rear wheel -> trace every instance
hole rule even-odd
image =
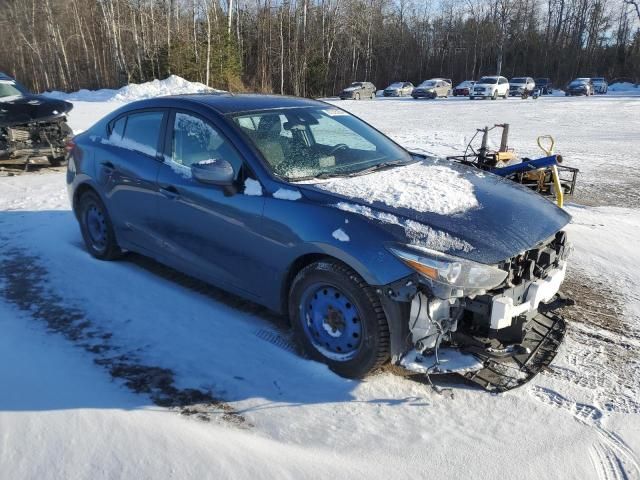
[[[88,251],[93,257],[103,260],[112,260],[117,258],[122,255],[122,251],[117,244],[111,221],[104,205],[96,193],[92,191],[88,191],[81,196],[78,203],[78,217],[83,238]]]
[[[389,332],[386,318],[375,290],[350,268],[336,261],[327,260],[314,263],[302,269],[294,279],[289,295],[289,312],[293,329],[297,342],[308,357],[325,363],[335,372],[342,376],[350,378],[361,378],[387,361],[389,357]]]

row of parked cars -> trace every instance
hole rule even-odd
[[[435,98],[452,96],[467,96],[471,99],[480,98],[507,98],[511,96],[521,96],[536,93],[542,95],[552,94],[554,89],[553,82],[548,78],[515,77],[510,80],[502,76],[486,76],[477,81],[471,80],[464,80],[454,88],[452,80],[445,78],[434,78],[424,81],[416,87],[409,81],[394,82],[382,91],[384,97],[398,97],[411,96],[415,99],[422,98]],[[567,84],[565,95],[581,95],[606,94],[608,90],[608,83],[603,77],[589,78],[580,77]],[[376,86],[370,82],[353,82],[350,86],[341,91],[339,95],[341,99],[373,99],[376,95]]]

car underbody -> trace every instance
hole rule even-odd
[[[565,323],[558,310],[572,301],[558,293],[566,272],[566,260],[571,248],[561,230],[551,239],[502,263],[499,267],[508,272],[508,277],[499,288],[481,294],[440,298],[417,276],[387,286],[380,290],[390,325],[392,362],[414,372],[430,375],[456,373],[490,391],[505,391],[525,383],[552,361],[564,337]]]

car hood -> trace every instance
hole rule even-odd
[[[356,86],[354,87],[348,87],[344,89],[343,88],[343,92],[353,92],[362,89],[363,87]]]
[[[475,87],[483,87],[481,88],[492,87],[497,86],[497,84],[490,84],[482,83],[478,83],[473,86]]]
[[[298,185],[310,200],[366,217],[388,231],[395,241],[417,245],[487,264],[495,264],[512,257],[550,238],[570,221],[570,215],[545,198],[520,185],[492,174],[442,159],[426,158],[417,163],[353,177],[340,177],[318,183]]]
[[[73,108],[72,104],[65,101],[37,95],[29,95],[20,97],[12,97],[3,101],[0,97],[0,126],[8,126],[17,125],[39,121],[48,121],[63,116]]]

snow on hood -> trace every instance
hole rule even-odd
[[[320,189],[368,203],[379,202],[393,208],[404,208],[444,215],[461,213],[479,207],[472,183],[465,177],[466,173],[446,165],[437,165],[422,162],[372,173],[367,175],[332,179],[315,185]]]
[[[176,75],[172,75],[162,80],[156,80],[140,84],[130,84],[119,89],[82,90],[70,93],[55,91],[42,94],[49,97],[66,100],[94,102],[116,101],[123,102],[128,102],[162,96],[184,94],[220,92],[201,83],[189,81]]]
[[[355,87],[348,87],[344,89],[342,90],[346,92],[355,91],[360,89],[363,87],[357,86],[353,86]]]

